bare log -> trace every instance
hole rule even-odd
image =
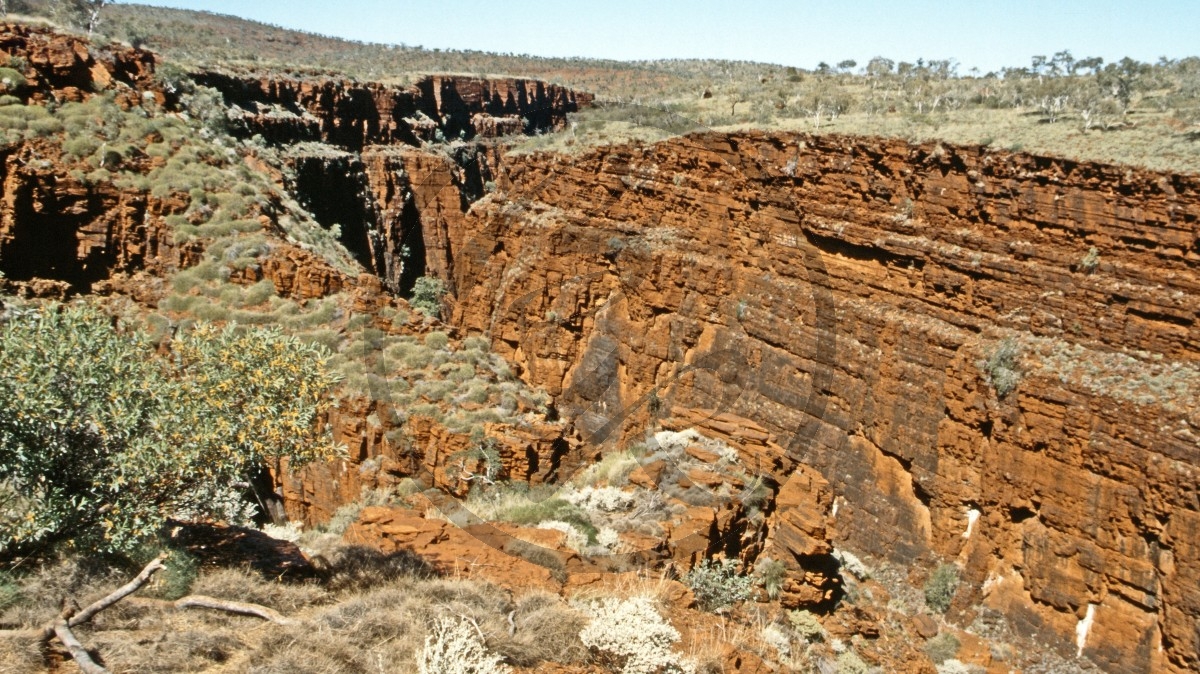
[[[61,617],[54,622],[52,628],[53,632],[68,650],[79,668],[85,674],[108,674],[108,670],[96,663],[70,629],[67,619]]]
[[[162,569],[167,555],[163,553],[154,559],[130,582],[101,599],[91,604],[73,616],[69,622],[69,626],[73,627],[90,621],[95,615],[137,591],[150,580],[154,573]]]
[[[63,619],[67,621],[67,627],[75,627],[91,620],[95,615],[137,591],[150,580],[154,573],[163,568],[163,562],[167,556],[164,552],[153,560],[130,582],[78,612],[64,614]],[[55,624],[51,624],[41,630],[40,639],[42,643],[49,642],[56,634]]]
[[[224,600],[202,595],[189,595],[173,602],[174,607],[179,609],[188,608],[204,608],[223,611],[231,613],[258,617],[277,624],[284,625],[292,624],[293,621],[285,617],[273,609],[256,604]]]

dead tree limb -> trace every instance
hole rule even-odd
[[[255,604],[224,600],[202,595],[189,595],[173,602],[173,606],[178,609],[189,608],[204,608],[223,611],[231,613],[258,617],[277,624],[284,625],[292,624],[292,621],[271,608]]]
[[[68,619],[61,617],[52,624],[52,631],[69,651],[71,656],[81,671],[85,674],[108,674],[108,670],[95,662],[79,640],[75,637],[68,624]]]
[[[130,582],[80,611],[76,612],[65,612],[61,618],[67,621],[67,627],[75,627],[91,620],[95,615],[132,594],[146,584],[156,572],[162,569],[166,554],[154,559]],[[47,642],[56,636],[55,623],[52,623],[41,629],[18,630],[0,630],[0,637],[9,638],[37,638],[43,643]]]
[[[88,622],[102,611],[135,593],[151,580],[153,574],[162,569],[166,553],[153,560],[131,581],[81,610],[77,610],[78,605],[72,600],[64,600],[64,608],[59,617],[43,629],[0,631],[0,637],[37,637],[43,645],[56,637],[65,646],[83,674],[108,674],[108,670],[97,664],[71,630],[71,628]],[[290,625],[292,621],[273,609],[256,604],[224,600],[202,595],[189,595],[173,602],[156,602],[176,609],[203,608],[256,617],[281,625]]]
[[[150,580],[154,573],[164,568],[163,563],[167,556],[165,552],[154,559],[130,582],[101,599],[91,604],[73,616],[69,622],[69,626],[73,627],[90,621],[95,615],[137,591]]]

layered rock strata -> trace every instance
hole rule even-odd
[[[968,623],[979,605],[1002,608],[1025,632],[1057,633],[1069,655],[1079,649],[1111,671],[1187,671],[1199,666],[1200,494],[1195,486],[1200,352],[1200,205],[1197,178],[995,151],[879,140],[746,133],[691,136],[654,145],[602,148],[580,158],[530,156],[501,167],[498,194],[484,199],[448,231],[456,326],[491,336],[493,348],[519,365],[524,378],[549,390],[588,442],[614,445],[642,434],[669,405],[716,409],[751,419],[778,437],[792,459],[816,468],[832,486],[840,546],[928,571],[942,559],[958,559],[966,571],[951,613]]]
[[[513,133],[535,133],[561,129],[566,123],[566,115],[592,103],[591,95],[535,80],[505,78],[491,79],[436,75],[425,77],[409,87],[331,78],[316,79],[200,71],[194,75],[197,82],[221,91],[231,108],[230,118],[236,129],[247,136],[258,135],[270,142],[287,145],[306,141],[327,143],[357,152],[370,145],[417,144],[430,141],[492,137]]]

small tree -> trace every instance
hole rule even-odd
[[[939,613],[945,613],[949,608],[956,593],[959,582],[959,573],[956,566],[952,564],[942,564],[931,574],[924,587],[924,594],[927,607]]]
[[[330,402],[325,393],[336,379],[325,368],[325,353],[275,330],[220,328],[205,324],[179,334],[170,345],[170,355],[157,355],[145,334],[122,326],[90,304],[10,307],[0,322],[0,532],[0,553],[70,542],[81,548],[124,553],[158,532],[166,519],[177,512],[208,513],[214,506],[204,495],[243,480],[267,461],[285,458],[300,463],[332,454],[334,446],[318,437],[314,422]]]
[[[415,281],[410,304],[419,311],[433,317],[440,317],[443,297],[446,293],[445,283],[436,277],[424,276]]]

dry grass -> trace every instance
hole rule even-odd
[[[217,612],[173,609],[161,602],[133,597],[102,613],[91,625],[76,630],[86,646],[96,649],[112,672],[144,673],[190,671],[280,673],[338,673],[415,671],[415,658],[431,625],[440,617],[461,617],[477,625],[488,647],[514,665],[534,667],[543,662],[582,663],[588,655],[578,636],[587,620],[556,595],[540,592],[515,597],[508,591],[486,583],[434,578],[421,560],[410,554],[385,555],[373,550],[351,547],[337,551],[326,582],[282,583],[242,569],[212,569],[202,572],[192,588],[197,593],[268,606],[295,620],[284,626]],[[129,577],[124,569],[87,567],[76,562],[60,562],[20,577],[21,598],[2,615],[6,627],[38,627],[57,613],[58,597],[72,593],[84,600],[106,593]],[[27,640],[0,640],[0,672],[19,674],[46,671],[43,655]]]
[[[1196,135],[1179,132],[1173,114],[1146,110],[1135,116],[1133,124],[1124,128],[1083,130],[1082,125],[1068,121],[1041,123],[1027,110],[974,108],[926,114],[852,112],[816,123],[810,116],[773,115],[765,119],[730,122],[716,115],[721,108],[728,109],[728,101],[716,98],[688,104],[679,112],[654,112],[653,108],[626,108],[629,119],[617,119],[612,112],[583,111],[571,116],[573,127],[566,132],[518,139],[511,147],[511,153],[552,152],[576,156],[595,147],[633,142],[651,143],[694,131],[736,132],[752,129],[897,138],[913,142],[942,141],[962,145],[984,145],[1012,151],[1128,165],[1170,172],[1200,172],[1200,142]]]

